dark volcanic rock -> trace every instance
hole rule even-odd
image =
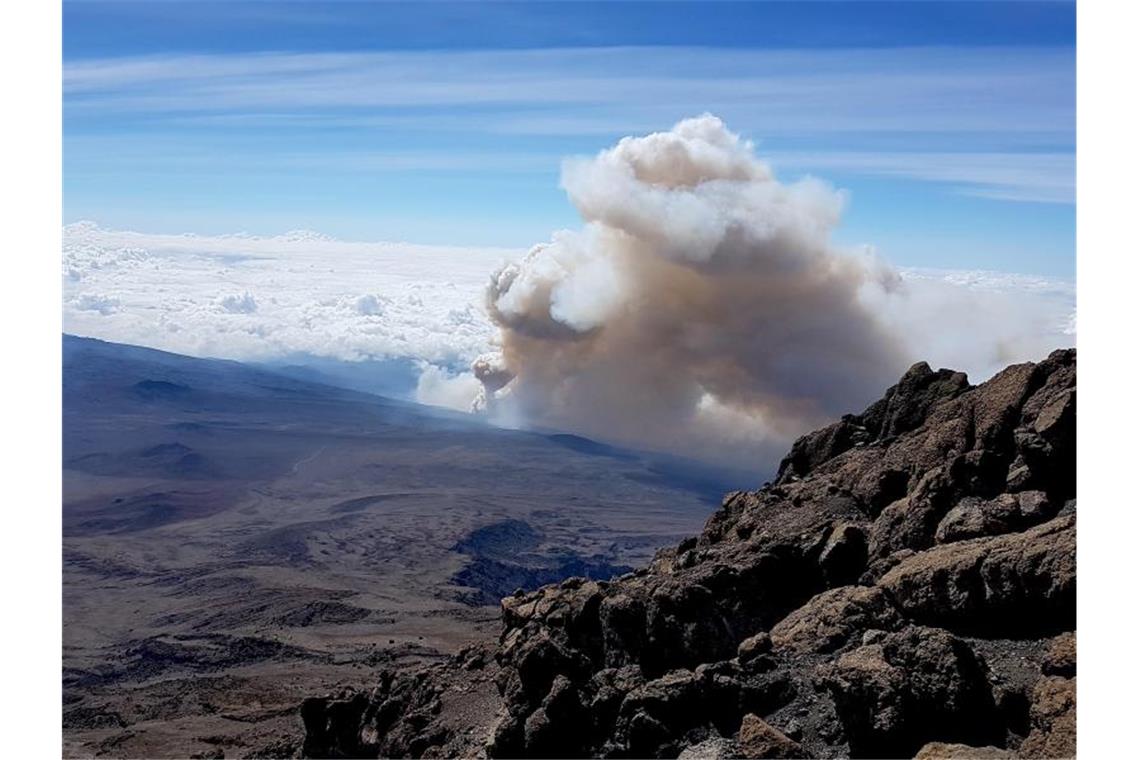
[[[846,586],[826,591],[814,597],[774,626],[771,631],[771,640],[777,651],[784,650],[824,653],[835,651],[863,634],[867,629],[890,630],[900,627],[903,619],[895,609],[886,593],[877,586]]]
[[[965,642],[942,630],[913,626],[886,636],[878,643],[867,645],[842,655],[835,664],[825,667],[824,678],[844,724],[852,752],[857,756],[886,757],[909,757],[931,738],[974,744],[986,744],[1004,737],[1004,729],[991,693],[987,667]]]
[[[1040,680],[1034,690],[1030,714],[1032,730],[1019,748],[1019,756],[1027,758],[1070,758],[1076,755],[1076,679],[1049,676]]]
[[[1042,661],[1042,672],[1047,675],[1052,675],[1068,677],[1074,677],[1076,673],[1076,638],[1074,633],[1070,632],[1063,634],[1052,640],[1049,644]]]
[[[1006,533],[1015,529],[1022,517],[1018,497],[1012,494],[1001,494],[996,499],[986,500],[974,498],[964,499],[947,514],[938,525],[935,536],[937,543],[948,543],[965,539]]]
[[[903,612],[916,620],[952,627],[1056,632],[1075,628],[1076,568],[1075,515],[1061,517],[1022,533],[960,542],[920,553],[904,561],[885,575],[880,582]]]
[[[736,740],[738,757],[745,758],[807,758],[801,746],[757,716],[750,713],[744,716]]]
[[[358,692],[305,700],[299,711],[306,731],[301,753],[307,757],[380,757],[473,756],[486,740],[498,701],[494,684],[494,668],[483,666],[489,659],[486,645],[466,648],[449,662],[403,673],[382,671],[377,687],[370,692]]]
[[[993,746],[975,747],[967,745],[937,742],[931,742],[926,745],[915,755],[914,760],[1005,760],[1018,757],[1014,752]]]
[[[502,633],[494,649],[495,727],[466,734],[433,699],[457,663],[410,681],[411,676],[387,677],[375,694],[314,702],[308,706],[306,752],[441,756],[471,751],[455,737],[481,735],[489,756],[744,757],[1033,757],[1071,754],[1075,739],[1075,646],[1066,633],[1075,630],[1075,460],[1076,354],[1057,350],[1041,363],[1013,365],[976,388],[962,374],[917,364],[878,402],[796,442],[773,483],[757,491],[729,493],[698,536],[657,554],[649,566],[611,580],[574,579],[502,599]],[[534,540],[522,526],[499,525],[463,549],[480,557]]]

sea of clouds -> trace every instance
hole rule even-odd
[[[520,252],[507,249],[453,248],[397,243],[362,243],[341,241],[304,230],[271,237],[151,234],[103,229],[88,221],[65,226],[63,260],[65,329],[69,332],[192,355],[263,361],[298,353],[350,361],[384,357],[412,358],[437,367],[464,367],[487,348],[492,328],[481,307],[481,291],[491,270]]]
[[[682,452],[737,465],[771,465],[794,437],[844,412],[859,411],[916,360],[967,370],[976,383],[1011,362],[1035,359],[1075,341],[1075,290],[1070,280],[990,272],[896,268],[866,249],[842,251],[830,242],[846,201],[843,194],[814,179],[783,184],[745,142],[710,115],[680,122],[671,131],[625,139],[594,157],[565,162],[562,183],[585,224],[577,231],[561,231],[529,251],[347,242],[304,231],[274,237],[171,235],[108,230],[84,221],[64,230],[64,307],[67,332],[194,355],[265,361],[300,355],[354,362],[370,359],[408,359],[418,366],[418,383],[407,394],[424,403],[483,411],[501,424],[551,427],[638,446]]]

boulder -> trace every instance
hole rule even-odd
[[[893,437],[917,429],[926,422],[930,412],[934,407],[967,391],[970,387],[966,373],[943,369],[934,372],[926,362],[919,362],[911,367],[894,387],[888,390],[878,430],[880,438]]]
[[[933,546],[938,525],[951,507],[954,488],[948,468],[944,466],[937,466],[926,471],[905,496],[887,505],[878,515],[871,527],[869,539],[869,555],[876,559],[885,557],[902,550],[920,550]]]
[[[962,541],[918,553],[900,563],[884,575],[879,582],[903,614],[920,622],[958,629],[986,630],[1011,635],[1029,632],[1070,630],[1075,627],[1076,563],[1075,516],[1060,517],[1022,533]]]
[[[556,678],[543,702],[524,722],[524,738],[528,753],[534,757],[553,757],[578,756],[585,752],[588,745],[591,723],[591,717],[580,701],[578,690],[566,677],[561,675]]]
[[[895,386],[888,389],[884,397],[859,415],[847,415],[839,422],[803,436],[794,443],[791,451],[781,463],[776,482],[787,482],[794,478],[800,478],[855,446],[883,439],[889,439],[919,428],[936,406],[969,390],[970,386],[965,373],[944,369],[934,372],[925,361],[912,365]]]
[[[1053,639],[1046,650],[1042,662],[1042,671],[1045,675],[1071,677],[1076,676],[1076,664],[1077,654],[1075,633],[1067,632]]]
[[[674,751],[672,745],[687,729],[704,723],[706,715],[696,675],[689,670],[677,669],[635,688],[626,695],[620,706],[614,732],[620,743],[636,756],[656,756]]]
[[[807,756],[800,745],[756,715],[749,712],[743,718],[736,739],[736,748],[739,758],[806,758]]]
[[[1074,678],[1047,676],[1039,681],[1033,691],[1033,699],[1030,710],[1031,731],[1018,749],[1018,755],[1023,758],[1073,758],[1076,753],[1076,686]]]
[[[737,649],[737,658],[742,666],[747,665],[759,657],[768,654],[772,649],[772,640],[768,633],[764,632],[760,632],[746,639],[740,643]]]
[[[770,633],[773,648],[804,652],[829,653],[860,637],[866,629],[893,629],[901,626],[902,620],[881,587],[847,586],[826,591],[814,597],[774,626]]]
[[[1003,534],[1019,528],[1023,519],[1019,497],[1012,494],[1002,494],[993,499],[982,499],[975,497],[968,497],[962,500],[948,512],[938,525],[935,535],[936,542],[942,544],[973,538]]]
[[[824,666],[821,680],[833,699],[844,726],[852,753],[858,756],[909,757],[930,740],[956,741],[974,745],[987,745],[1004,738],[1004,728],[989,685],[987,667],[966,642],[942,630],[913,626],[886,635],[876,644],[862,646],[843,655],[832,665]]]
[[[1023,491],[1015,495],[1018,499],[1018,505],[1022,520],[1028,525],[1040,523],[1053,516],[1057,510],[1051,504],[1046,493],[1042,491]]]

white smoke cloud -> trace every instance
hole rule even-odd
[[[486,309],[499,330],[500,354],[475,363],[475,376],[486,379],[479,405],[498,415],[628,443],[702,455],[743,465],[770,464],[795,436],[845,412],[860,410],[917,358],[962,360],[990,371],[1014,359],[1036,357],[1055,346],[1056,330],[1042,329],[1058,304],[1026,311],[973,282],[956,289],[925,273],[900,273],[868,253],[838,251],[829,241],[843,209],[844,195],[813,179],[782,184],[744,141],[712,115],[681,121],[671,131],[625,139],[592,159],[566,162],[562,184],[586,224],[580,232],[563,231],[491,276]]]
[[[1075,285],[1071,280],[981,271],[918,269],[900,269],[901,286],[884,297],[867,298],[872,306],[900,337],[908,356],[927,361],[933,366],[959,368],[968,371],[973,382],[980,382],[1011,363],[1040,359],[1056,348],[1076,345]]]
[[[482,390],[482,383],[470,372],[454,373],[435,365],[425,364],[421,367],[414,398],[418,403],[444,407],[465,412],[472,411],[473,399],[477,398]]]
[[[760,469],[771,465],[797,434],[876,399],[912,360],[962,369],[977,383],[1010,362],[1037,359],[1053,348],[1075,342],[1075,295],[1072,280],[998,273],[894,268],[867,250],[839,251],[828,240],[842,213],[844,195],[815,180],[781,183],[751,148],[712,117],[701,117],[654,136],[627,139],[592,159],[565,162],[563,184],[585,222],[580,231],[561,231],[530,251],[346,242],[306,231],[272,237],[164,235],[102,229],[88,222],[64,229],[64,326],[68,332],[195,355],[262,361],[305,354],[347,361],[390,358],[412,359],[422,370],[411,396],[425,403],[463,409],[486,408],[500,424],[545,426]]]

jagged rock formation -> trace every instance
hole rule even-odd
[[[374,694],[311,700],[305,704],[306,754],[321,755],[689,757],[1065,757],[1075,753],[1075,546],[1076,354],[1066,349],[1037,364],[1015,365],[975,388],[961,374],[917,364],[878,403],[797,441],[774,482],[755,492],[730,493],[699,536],[658,554],[648,567],[607,582],[574,579],[502,600],[502,634],[490,657],[470,653],[422,673],[386,676]],[[443,702],[450,689],[486,695],[493,680],[497,711],[481,709],[479,720],[457,721]]]

